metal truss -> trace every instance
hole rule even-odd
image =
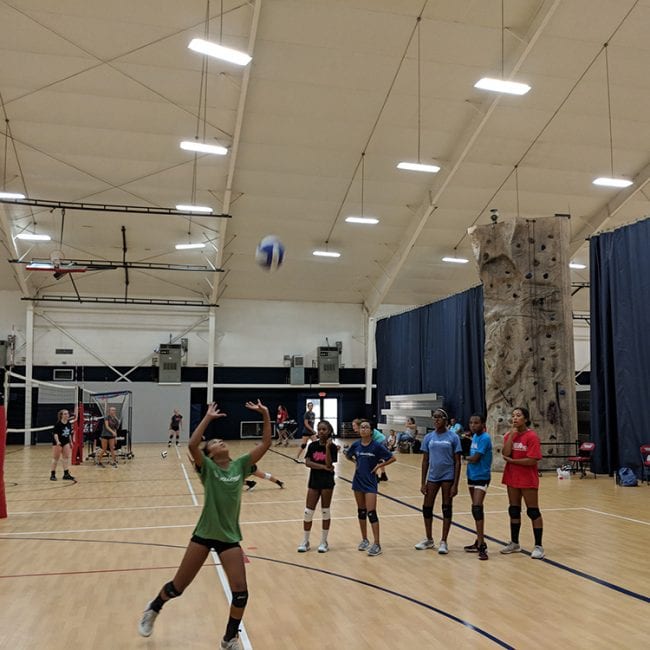
[[[141,305],[180,307],[218,307],[218,304],[210,303],[199,300],[163,299],[143,298],[130,298],[99,296],[84,296],[78,295],[77,297],[65,295],[48,294],[47,295],[32,297],[24,297],[20,300],[34,302],[48,302],[63,303],[67,302],[80,303],[109,304]]]
[[[12,259],[8,260],[11,264],[34,265],[48,265],[38,269],[29,269],[32,270],[55,271],[59,270],[62,272],[77,270],[96,270],[98,271],[125,268],[126,269],[160,271],[186,271],[212,273],[217,272],[224,272],[224,269],[203,265],[175,264],[144,262],[135,262],[104,260],[95,260],[71,259],[65,258],[58,269],[49,259],[33,259],[29,261],[18,259]]]

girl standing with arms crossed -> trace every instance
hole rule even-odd
[[[152,634],[154,623],[163,606],[168,600],[180,596],[193,580],[205,561],[211,549],[216,551],[228,579],[232,597],[229,617],[224,636],[219,647],[223,650],[240,650],[238,631],[248,598],[244,557],[239,543],[242,538],[239,523],[242,487],[245,479],[251,472],[252,465],[258,462],[271,445],[272,431],[268,409],[258,399],[257,403],[247,402],[245,407],[258,413],[263,417],[263,438],[251,452],[234,460],[230,459],[228,445],[221,439],[210,439],[201,452],[201,439],[211,421],[225,416],[214,402],[190,438],[188,449],[200,474],[205,492],[203,509],[180,566],[172,580],[163,586],[159,593],[147,606],[137,629],[141,635],[147,637]]]
[[[396,460],[393,455],[384,444],[377,442],[373,440],[373,428],[370,422],[366,420],[361,420],[359,426],[360,440],[356,440],[349,448],[346,453],[347,458],[355,462],[356,466],[352,486],[358,509],[358,518],[362,536],[362,540],[358,546],[358,551],[367,551],[369,556],[376,556],[382,553],[380,542],[379,520],[376,511],[378,480],[376,473]],[[367,523],[366,519],[370,521],[373,535],[373,544],[370,545],[367,534]]]
[[[523,498],[527,508],[527,515],[531,520],[533,529],[535,546],[531,555],[531,559],[544,559],[544,550],[542,545],[543,521],[538,505],[538,490],[539,486],[538,461],[542,458],[540,442],[536,432],[530,428],[529,411],[521,406],[512,410],[512,430],[505,435],[502,453],[506,464],[501,482],[507,486],[511,535],[509,543],[499,552],[506,554],[520,552],[519,535],[521,524],[521,503]]]
[[[320,498],[322,513],[322,533],[318,553],[326,553],[329,549],[327,540],[330,527],[330,508],[334,486],[334,465],[337,461],[338,448],[332,440],[333,428],[329,422],[323,420],[318,423],[317,430],[318,439],[309,445],[305,457],[305,464],[310,470],[303,526],[304,535],[302,541],[296,550],[301,553],[306,552],[310,549],[309,539],[312,526],[312,521],[317,504]]]

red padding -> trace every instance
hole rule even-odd
[[[6,418],[6,414],[4,405],[0,405],[0,519],[7,518],[7,511],[4,476],[4,465],[6,446],[7,433]]]
[[[72,457],[71,461],[73,465],[78,465],[83,462],[84,426],[84,407],[83,403],[79,403],[77,409],[77,414],[74,426],[74,440],[72,450]]]

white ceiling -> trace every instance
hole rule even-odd
[[[67,258],[122,260],[122,226],[126,227],[127,261],[222,265],[226,274],[130,270],[128,297],[216,300],[221,297],[365,303],[372,312],[381,304],[423,304],[475,285],[479,279],[473,264],[450,267],[439,259],[447,254],[472,257],[466,228],[489,221],[489,208],[498,208],[502,218],[518,215],[530,218],[570,212],[574,259],[589,262],[585,238],[597,230],[631,222],[650,214],[650,115],[650,0],[504,0],[505,31],[501,31],[501,0],[230,0],[210,2],[209,37],[254,55],[247,69],[210,60],[207,77],[207,112],[199,114],[202,57],[186,49],[191,38],[205,36],[205,0],[161,0],[0,0],[0,92],[3,110],[1,176],[5,188],[38,199],[172,208],[191,199],[194,156],[179,149],[178,142],[199,133],[230,148],[228,157],[199,157],[196,174],[196,201],[232,215],[232,219],[193,218],[190,238],[214,243],[203,251],[176,252],[173,244],[188,240],[186,217],[66,210],[61,245],[61,212],[0,204],[0,235],[4,249],[0,266],[0,289],[20,289],[27,295],[76,294],[68,276],[57,281],[48,273],[30,273],[6,258],[45,258],[60,247]],[[81,295],[125,296],[123,269],[74,275]],[[615,174],[638,180],[631,189],[620,191],[593,187],[592,178],[611,173],[604,44],[608,42]],[[396,162],[418,157],[418,61],[416,18],[421,12],[421,159],[437,161],[443,168],[437,176],[397,170]],[[286,262],[277,273],[266,273],[254,264],[255,242],[268,233],[278,234],[286,246]],[[533,86],[524,97],[499,97],[472,87],[481,76],[500,76],[502,33],[504,74]],[[375,227],[345,224],[344,217],[361,212],[361,156],[365,150],[364,214],[381,219]],[[34,224],[56,240],[31,247],[12,237]],[[339,260],[314,259],[311,250],[327,246],[342,253]],[[588,269],[572,275],[575,281],[588,281]]]

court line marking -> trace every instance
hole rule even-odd
[[[230,589],[227,577],[224,571],[217,553],[211,549],[210,553],[215,563],[215,568],[227,601],[229,608],[232,600],[232,593]],[[239,625],[239,638],[244,650],[253,650],[242,618]],[[184,463],[181,461],[181,468],[185,478],[193,503],[198,506],[198,500]]]
[[[636,519],[624,516],[606,512],[587,507],[582,508],[588,511],[610,517],[615,518],[621,519],[640,524],[650,526],[650,522]]]

